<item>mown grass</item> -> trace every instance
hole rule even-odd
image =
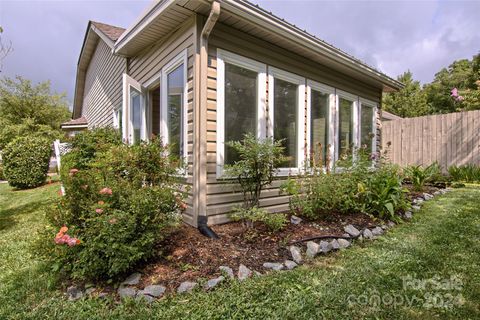
[[[229,283],[208,294],[201,292],[164,299],[151,305],[133,301],[118,304],[111,300],[86,299],[75,302],[66,301],[58,289],[62,285],[40,264],[31,248],[36,232],[43,222],[42,210],[56,193],[58,186],[50,186],[28,191],[12,191],[7,185],[0,185],[0,319],[38,319],[49,318],[72,319],[244,319],[359,319],[363,318],[380,319],[480,319],[480,189],[478,185],[456,190],[427,203],[411,222],[399,225],[377,241],[355,246],[351,249],[328,256],[317,258],[312,265],[301,267],[293,271],[280,273],[250,280],[243,283]],[[420,280],[429,279],[446,280],[458,276],[461,282],[457,289],[444,290],[404,288],[403,279],[409,277]],[[379,304],[374,303],[376,297],[384,298]],[[455,298],[462,297],[458,300],[450,299],[449,293]],[[429,301],[434,302],[434,306],[428,306]]]

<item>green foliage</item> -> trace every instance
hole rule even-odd
[[[185,208],[183,201],[184,195],[175,177],[178,167],[178,159],[172,156],[166,156],[167,150],[159,139],[133,146],[118,143],[107,130],[97,130],[75,140],[67,161],[62,162],[62,180],[67,194],[47,214],[50,225],[44,230],[42,239],[39,244],[41,254],[49,263],[53,271],[62,271],[77,279],[114,278],[128,271],[139,262],[147,259],[152,256],[157,245],[177,226],[180,218],[179,211]],[[62,226],[69,227],[68,235],[80,240],[79,244],[70,246],[54,243],[53,238]],[[99,147],[97,151],[91,152],[92,145]]]
[[[0,160],[0,180],[5,180],[4,173],[3,164]]]
[[[49,126],[53,129],[59,129],[61,123],[70,118],[70,113],[65,95],[52,94],[49,81],[43,82],[35,85],[29,80],[17,76],[15,79],[6,78],[0,79],[0,121],[3,125],[8,124],[22,124],[27,119],[32,119],[35,124]]]
[[[476,182],[480,182],[480,166],[479,166],[472,164],[466,164],[468,165],[458,166],[452,166],[448,168],[448,170],[449,174],[454,181]]]
[[[397,77],[397,80],[403,83],[406,86],[397,92],[389,93],[385,93],[383,97],[383,104],[384,110],[402,117],[415,117],[429,114],[430,111],[427,102],[426,94],[423,92],[419,81],[414,80],[411,72],[408,71]]]
[[[379,168],[374,168],[371,158],[363,149],[356,150],[355,154],[337,162],[332,173],[318,167],[308,168],[306,174],[297,178],[289,178],[282,186],[282,191],[291,195],[290,208],[294,213],[311,219],[315,219],[333,212],[344,213],[350,213],[361,212],[383,218],[395,219],[394,212],[406,208],[405,193],[402,187],[402,180],[398,172],[398,168],[383,162],[383,158],[378,161]]]
[[[59,130],[53,130],[49,125],[36,124],[33,119],[28,118],[20,124],[7,124],[3,126],[0,130],[0,151],[9,143],[18,137],[23,137],[27,136],[32,137],[40,137],[48,139],[50,142],[56,139],[60,139],[63,135]]]
[[[405,168],[404,172],[406,180],[412,183],[416,191],[422,191],[426,183],[433,183],[441,177],[441,171],[440,167],[436,161],[430,165],[426,167],[419,165],[412,165]]]
[[[5,177],[11,186],[20,189],[24,189],[33,188],[42,185],[46,179],[49,166],[49,162],[52,150],[50,142],[46,139],[39,137],[19,137],[8,144],[4,149],[2,153],[4,172]]]
[[[288,222],[286,214],[282,213],[270,213],[264,209],[256,207],[249,208],[245,208],[237,207],[234,211],[230,216],[232,221],[241,221],[249,227],[253,227],[257,221],[258,222],[263,223],[270,231],[275,232],[282,230]]]
[[[397,92],[384,94],[383,101],[384,110],[388,111],[403,117],[413,117],[430,114],[438,114],[469,110],[476,110],[480,109],[480,54],[476,54],[471,60],[465,59],[455,61],[446,68],[441,69],[436,75],[432,82],[421,87],[419,82],[414,80],[411,72],[409,70],[397,78],[400,82],[404,83],[405,87]],[[464,99],[456,99],[450,95],[453,88],[458,89],[459,94]]]
[[[284,161],[283,148],[280,141],[274,141],[270,139],[259,140],[253,134],[246,134],[242,141],[229,142],[227,145],[233,148],[241,159],[237,161],[232,165],[226,165],[225,169],[227,176],[235,178],[241,186],[244,196],[245,208],[252,208],[258,205],[261,192],[264,186],[271,184],[275,173],[280,164]]]

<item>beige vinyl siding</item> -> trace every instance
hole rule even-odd
[[[216,115],[217,97],[216,88],[217,70],[216,49],[221,48],[266,64],[336,88],[375,102],[380,104],[381,94],[381,88],[372,87],[352,78],[332,70],[326,66],[320,65],[265,41],[260,40],[230,27],[218,23],[209,39],[208,99],[207,122],[207,212],[209,224],[223,223],[228,221],[228,214],[234,207],[242,204],[243,196],[238,186],[231,181],[216,178]],[[289,197],[281,193],[279,188],[285,178],[279,178],[262,192],[260,206],[271,212],[278,212],[288,210],[289,206]],[[380,131],[377,129],[377,150],[380,145]],[[380,122],[379,113],[377,113],[377,128]],[[304,106],[306,111],[306,98]]]
[[[194,43],[195,38],[194,33],[195,29],[194,18],[188,20],[177,30],[165,38],[160,40],[155,44],[134,57],[130,58],[128,62],[128,74],[134,79],[143,85],[154,79],[159,79],[161,70],[169,62],[187,49],[187,150],[188,175],[184,182],[185,189],[188,189],[188,196],[185,201],[187,205],[187,209],[184,213],[184,222],[194,225],[193,200],[192,188],[193,184],[192,176],[193,160],[193,101],[194,97],[193,90],[194,60]]]
[[[87,69],[85,80],[84,92],[82,110],[82,116],[88,118],[89,128],[105,126],[111,126],[113,122],[113,109],[121,106],[122,100],[122,75],[126,69],[126,63],[125,58],[113,55],[110,48],[104,41],[100,39]]]

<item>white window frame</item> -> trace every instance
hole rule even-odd
[[[307,79],[307,96],[306,119],[306,151],[307,149],[306,160],[309,165],[311,145],[310,147],[311,135],[311,91],[314,90],[329,95],[328,112],[328,144],[330,144],[330,149],[327,149],[328,155],[330,159],[329,167],[332,168],[335,151],[335,131],[334,119],[335,111],[334,113],[335,103],[335,88],[328,86],[312,80]]]
[[[122,117],[122,139],[130,144],[133,144],[133,125],[131,107],[131,88],[139,92],[140,98],[141,120],[140,141],[147,141],[146,122],[145,101],[145,91],[143,86],[137,81],[125,73],[124,72],[122,76],[123,88]]]
[[[372,120],[372,127],[374,135],[371,146],[372,150],[372,154],[377,152],[377,132],[378,130],[377,125],[377,121],[378,103],[375,102],[371,100],[365,99],[360,97],[359,100],[359,146],[361,143],[361,134],[362,136],[361,129],[361,113],[363,105],[365,105],[372,108],[373,112],[371,122]]]
[[[268,128],[267,137],[275,139],[274,134],[274,89],[274,80],[275,78],[293,83],[298,85],[297,96],[297,123],[298,127],[297,144],[297,162],[295,167],[289,168],[279,168],[277,175],[279,176],[283,176],[300,173],[302,168],[304,165],[306,160],[305,153],[305,102],[306,78],[274,67],[268,66],[268,103],[269,107]]]
[[[120,128],[120,124],[122,121],[121,117],[120,116],[120,112],[122,111],[122,107],[121,105],[116,107],[113,110],[113,124],[112,124],[114,129],[118,129]]]
[[[217,49],[217,132],[216,161],[216,177],[220,178],[224,177],[225,135],[225,63],[235,65],[252,71],[257,72],[257,138],[262,139],[266,139],[266,89],[267,65],[262,63],[222,49]]]
[[[183,72],[183,91],[182,96],[183,100],[182,109],[182,135],[183,141],[179,142],[183,144],[183,157],[186,162],[188,156],[187,143],[188,138],[187,133],[188,133],[187,122],[187,93],[188,89],[187,85],[188,81],[188,61],[187,50],[185,49],[162,68],[161,72],[160,91],[161,89],[160,106],[160,133],[163,143],[168,144],[170,143],[168,133],[167,115],[168,95],[168,74],[175,70],[178,67],[183,64],[184,65]]]
[[[339,109],[339,101],[341,97],[345,99],[353,102],[353,125],[352,123],[353,129],[352,137],[353,143],[353,147],[357,148],[359,144],[358,139],[359,141],[359,131],[360,131],[358,118],[359,112],[358,114],[359,104],[359,97],[350,93],[340,90],[336,90],[335,102],[335,153],[334,162],[338,161],[340,154],[339,155],[340,149],[340,141],[339,130],[340,126],[339,117],[340,110]]]

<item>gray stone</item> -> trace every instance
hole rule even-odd
[[[289,250],[291,254],[292,258],[297,264],[301,264],[303,259],[302,258],[301,252],[299,247],[293,245],[289,247]]]
[[[307,247],[306,254],[309,258],[314,258],[319,252],[320,248],[319,244],[316,243],[312,241],[308,241],[307,243]]]
[[[219,268],[222,273],[224,273],[232,279],[234,279],[234,274],[233,269],[227,266],[220,266]]]
[[[329,244],[329,245],[332,250],[336,250],[340,248],[339,241],[338,243],[337,239],[332,240]]]
[[[153,297],[159,297],[161,296],[165,293],[166,289],[167,288],[161,285],[148,285],[150,286],[146,286],[143,291],[143,294],[149,295]]]
[[[366,228],[363,232],[363,237],[366,239],[373,239],[374,237],[374,236],[371,230],[367,228],[367,230]]]
[[[372,229],[372,234],[375,236],[379,236],[383,234],[384,233],[384,229],[380,227],[374,227],[376,228]]]
[[[360,235],[360,231],[352,225],[351,224],[344,227],[345,232],[349,234],[350,236],[354,237],[358,237]]]
[[[86,295],[92,295],[96,290],[95,288],[91,287],[90,287],[86,289],[85,292]]]
[[[294,215],[292,215],[290,220],[292,224],[296,225],[300,224],[303,220],[301,218]]]
[[[67,288],[67,292],[68,300],[73,301],[77,300],[83,297],[83,292],[78,287],[74,286],[71,286]]]
[[[290,270],[291,270],[297,267],[298,265],[294,261],[290,260],[285,260],[284,264],[287,269]]]
[[[415,199],[411,202],[414,204],[420,205],[423,204],[424,200],[422,198],[419,198]]]
[[[155,301],[155,297],[152,296],[144,293],[146,292],[143,290],[139,290],[137,293],[135,298],[138,300],[144,300],[148,303],[153,303],[151,302]]]
[[[196,282],[184,281],[186,282],[182,282],[177,289],[177,293],[191,292],[197,285],[197,283]]]
[[[411,211],[407,211],[406,213],[405,211],[404,217],[409,220],[412,219],[413,216]]]
[[[132,274],[124,280],[121,284],[122,285],[136,285],[140,282],[141,276],[141,274],[137,272]]]
[[[390,228],[395,226],[396,225],[395,222],[391,221],[388,221],[387,226]]]
[[[429,200],[433,198],[433,195],[429,193],[423,193],[423,195],[424,199],[428,201]]]
[[[241,281],[242,281],[248,278],[252,275],[252,271],[244,265],[242,264],[240,264],[239,269],[237,275],[238,279]]]
[[[412,205],[412,210],[417,211],[418,211],[422,208],[420,206],[414,205],[413,207]]]
[[[342,237],[349,238],[351,237],[351,235],[347,233],[343,233],[342,236]]]
[[[225,277],[223,276],[219,276],[219,277],[208,280],[204,287],[205,287],[206,290],[209,290],[213,288],[223,281],[224,281]]]
[[[283,264],[279,263],[275,263],[267,262],[268,263],[264,263],[263,266],[264,268],[273,270],[278,271],[282,270],[284,268]]]
[[[332,249],[328,242],[323,240],[321,241],[320,241],[319,245],[320,249],[319,247],[319,252],[323,253],[324,254],[325,254],[332,250]]]
[[[440,191],[436,191],[432,194],[435,196],[439,195],[442,193]]]
[[[136,289],[129,287],[120,287],[117,292],[121,298],[128,298],[128,297],[132,298],[136,296]]]
[[[339,248],[342,249],[346,248],[350,246],[350,242],[348,240],[342,239],[338,239]]]

